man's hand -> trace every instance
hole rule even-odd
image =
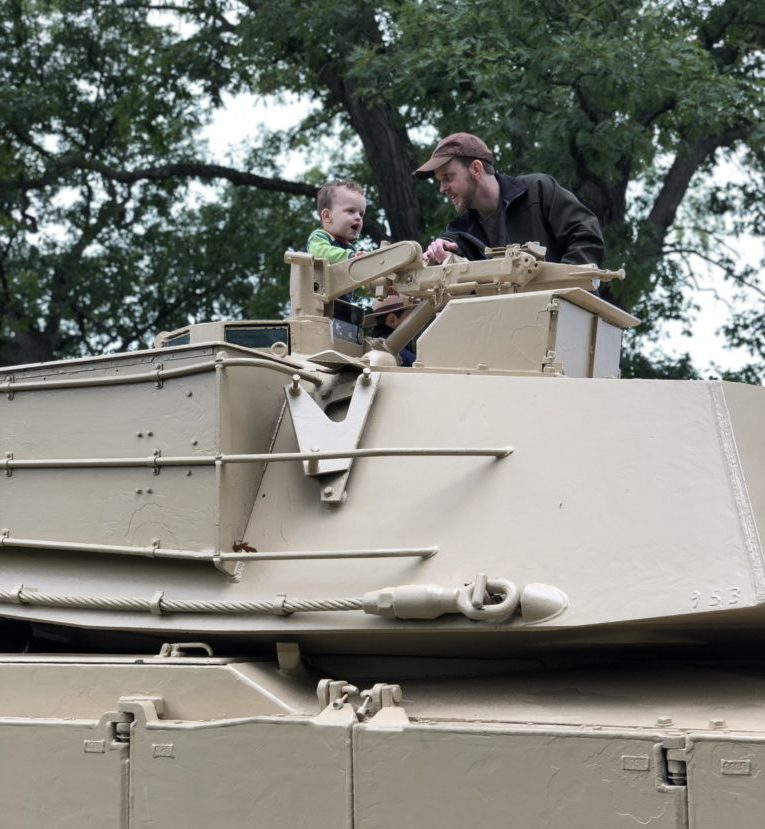
[[[423,254],[423,261],[426,265],[435,264],[441,264],[451,252],[456,252],[460,249],[456,243],[445,239],[438,238],[432,241],[426,250]]]

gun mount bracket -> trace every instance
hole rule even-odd
[[[285,395],[300,452],[343,451],[352,450],[358,447],[380,380],[380,375],[365,368],[356,381],[345,418],[339,422],[330,419],[309,393],[302,388],[297,375],[293,376],[290,383],[285,388]],[[345,502],[347,481],[353,461],[353,456],[329,459],[311,459],[303,462],[305,474],[319,479],[321,501],[332,506]]]

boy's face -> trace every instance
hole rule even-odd
[[[329,232],[335,237],[348,242],[355,241],[360,235],[363,225],[363,219],[366,207],[366,200],[362,194],[344,187],[338,187],[333,194],[332,207],[322,209],[320,216],[323,228]]]

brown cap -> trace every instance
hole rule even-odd
[[[467,133],[456,133],[446,137],[439,142],[428,161],[416,170],[414,174],[419,178],[426,179],[430,177],[434,171],[456,157],[464,157],[472,159],[479,159],[493,165],[493,156],[485,143],[477,136]]]
[[[364,321],[365,326],[374,324],[378,316],[384,316],[392,312],[397,312],[407,310],[410,306],[405,305],[400,295],[393,294],[383,299],[373,301],[371,313],[366,315]]]

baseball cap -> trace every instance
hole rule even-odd
[[[383,299],[373,300],[371,313],[366,315],[364,321],[365,326],[374,324],[377,317],[386,315],[391,312],[398,312],[408,309],[410,306],[405,305],[401,296],[393,294]]]
[[[485,143],[477,136],[462,132],[449,135],[439,142],[428,161],[417,169],[414,173],[418,178],[425,179],[431,176],[434,171],[456,157],[464,157],[478,159],[493,165],[493,156]]]

